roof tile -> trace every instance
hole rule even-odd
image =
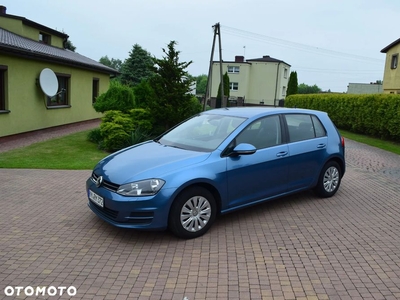
[[[67,49],[63,49],[45,44],[13,33],[0,27],[0,52],[4,49],[12,50],[24,54],[35,55],[39,57],[50,59],[63,63],[76,64],[112,74],[117,74],[118,71],[80,54]]]

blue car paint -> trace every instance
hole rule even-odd
[[[220,213],[226,213],[268,200],[311,188],[317,184],[319,175],[325,163],[333,158],[341,162],[342,176],[345,172],[344,149],[341,145],[341,138],[336,129],[329,119],[326,113],[309,110],[277,108],[233,108],[208,111],[207,114],[216,114],[238,116],[248,119],[240,125],[212,152],[205,152],[185,150],[163,145],[150,141],[126,148],[108,156],[98,163],[93,172],[105,180],[118,185],[141,180],[155,178],[163,179],[165,183],[159,192],[153,196],[143,196],[129,197],[120,195],[103,187],[98,188],[92,177],[87,180],[86,187],[104,198],[104,207],[119,213],[116,218],[108,216],[104,210],[89,200],[88,205],[96,215],[108,222],[119,227],[142,229],[167,229],[170,206],[177,195],[187,187],[198,184],[206,185],[216,192]],[[316,115],[324,125],[328,135],[324,137],[292,143],[285,143],[277,146],[257,150],[255,154],[233,157],[224,156],[224,151],[233,139],[248,125],[259,118],[271,114],[289,114],[292,113],[302,113]],[[131,213],[139,215],[138,221],[142,213],[148,222],[129,223]],[[266,168],[272,172],[262,176]],[[257,175],[258,181],[249,175]],[[302,170],[307,172],[299,172],[295,170]],[[307,165],[302,162],[308,160]],[[264,162],[263,157],[268,158]]]

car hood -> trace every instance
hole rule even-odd
[[[151,141],[147,142],[124,149],[108,156],[98,163],[94,170],[97,175],[102,175],[108,181],[118,184],[122,184],[138,180],[153,178],[161,178],[166,174],[194,164],[200,163],[209,157],[210,153],[191,151],[167,146]]]

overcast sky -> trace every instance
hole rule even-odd
[[[217,23],[221,24],[222,57],[223,61],[233,61],[236,55],[244,55],[246,59],[261,58],[264,54],[283,61],[291,65],[291,71],[297,71],[299,84],[317,85],[323,90],[330,90],[336,92],[346,92],[348,83],[368,83],[383,79],[385,55],[379,51],[399,38],[400,0],[279,0],[274,1],[262,0],[249,0],[245,1],[231,0],[118,0],[108,1],[79,0],[59,1],[33,0],[0,0],[0,4],[6,6],[8,14],[20,16],[54,29],[65,32],[76,48],[76,52],[98,61],[103,55],[124,61],[128,56],[134,44],[138,44],[156,57],[162,58],[162,51],[172,39],[176,41],[181,61],[194,61],[188,70],[190,74],[195,76],[208,73],[213,37],[213,25]],[[217,42],[214,60],[219,59]]]

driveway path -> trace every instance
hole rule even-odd
[[[400,156],[347,140],[347,169],[340,191],[331,199],[320,199],[310,192],[302,193],[220,217],[205,236],[192,240],[179,240],[167,232],[143,232],[115,228],[96,217],[86,206],[85,182],[91,171],[30,170],[0,169],[0,298],[15,299],[16,287],[75,287],[77,292],[73,299],[244,299],[387,299],[400,299]],[[70,299],[65,291],[60,299]],[[11,292],[14,288],[14,297],[7,297]]]

